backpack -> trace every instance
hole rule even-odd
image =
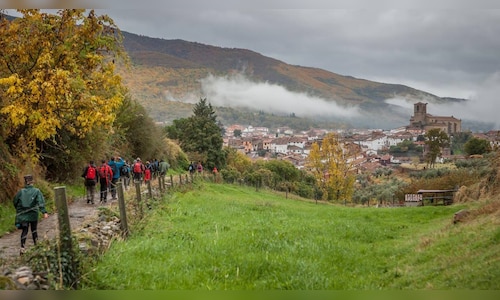
[[[99,174],[100,178],[107,178],[107,174],[109,173],[105,165],[104,165],[100,167],[99,170]]]
[[[193,170],[193,166],[191,163],[189,166],[189,171],[192,171]]]
[[[127,165],[123,165],[120,169],[120,173],[123,177],[124,176],[128,175],[129,171],[129,169]]]
[[[137,162],[134,164],[133,171],[135,173],[142,173],[142,168],[141,163]]]
[[[85,178],[89,180],[95,180],[96,178],[96,168],[92,166],[89,166],[87,170],[86,176]]]

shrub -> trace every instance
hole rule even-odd
[[[241,177],[241,173],[239,171],[232,167],[228,167],[220,171],[220,173],[223,179],[226,183],[234,183],[238,181]]]
[[[298,182],[294,190],[296,194],[302,197],[311,199],[314,198],[315,192],[313,187],[303,182]]]

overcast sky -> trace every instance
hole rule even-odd
[[[310,0],[306,1],[285,0],[279,1],[172,0],[166,1],[141,0],[131,3],[115,0],[96,2],[98,14],[108,14],[121,30],[156,38],[178,39],[223,47],[248,49],[290,64],[319,68],[340,74],[381,82],[402,84],[444,97],[454,97],[475,100],[484,108],[500,110],[500,102],[496,100],[500,95],[500,4],[487,0],[465,1],[460,0],[434,1],[423,0],[417,1],[373,1],[369,0],[331,1]],[[75,1],[90,7],[93,1]],[[55,1],[30,1],[42,4]]]
[[[166,3],[153,8],[114,8],[98,11],[107,14],[114,19],[120,29],[137,34],[167,39],[179,39],[217,46],[248,49],[290,64],[321,68],[339,74],[388,83],[400,83],[445,97],[472,98],[489,82],[499,80],[500,64],[500,10],[473,8],[467,7],[452,9],[438,9],[426,8],[425,2],[419,1],[423,7],[410,9],[400,8],[350,8],[346,9],[332,8],[320,9],[294,8],[293,2],[276,9],[243,6],[211,9],[205,6],[184,8],[184,5],[171,6]]]

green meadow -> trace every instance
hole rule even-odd
[[[499,252],[500,232],[497,216],[484,215],[469,223],[452,224],[453,214],[466,205],[391,208],[349,207],[289,199],[271,192],[233,185],[203,183],[188,192],[170,194],[156,201],[140,223],[133,226],[128,239],[116,241],[83,277],[81,289],[169,290],[348,290],[441,289],[500,289],[500,269]]]

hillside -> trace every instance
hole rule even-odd
[[[337,74],[322,69],[291,65],[246,49],[224,48],[180,40],[169,40],[154,38],[124,32],[124,46],[132,61],[132,68],[128,70],[121,68],[119,72],[135,98],[144,105],[156,120],[169,122],[173,120],[172,115],[180,115],[172,110],[172,105],[165,107],[165,102],[184,102],[195,101],[202,97],[207,97],[202,90],[201,81],[209,75],[227,77],[237,74],[242,75],[251,82],[281,86],[292,92],[302,93],[334,102],[343,107],[358,107],[363,115],[353,119],[331,118],[326,121],[344,122],[359,126],[370,126],[390,127],[406,125],[410,116],[399,111],[397,107],[386,103],[386,99],[397,97],[415,101],[422,101],[438,103],[457,101],[462,100],[450,98],[445,99],[404,85],[381,83]],[[264,107],[261,109],[268,113],[274,113]]]
[[[498,231],[494,213],[479,214],[464,223],[452,224],[453,215],[465,205],[391,208],[344,207],[290,199],[265,191],[256,192],[251,188],[234,185],[201,184],[194,190],[168,196],[151,210],[141,226],[125,241],[116,241],[91,269],[84,283],[85,289],[218,290],[374,290],[495,289],[499,288]]]

